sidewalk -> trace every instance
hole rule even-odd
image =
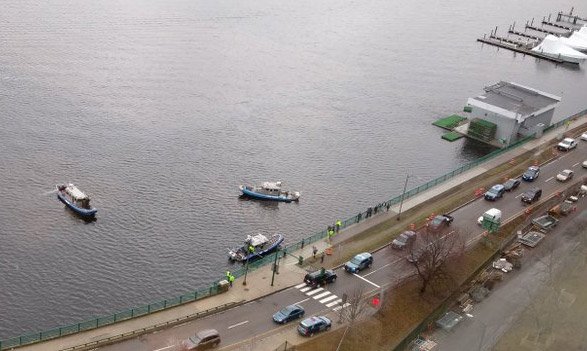
[[[243,277],[236,280],[228,292],[141,317],[48,341],[18,348],[21,350],[42,351],[57,351],[144,329],[158,324],[167,322],[228,303],[239,303],[256,299],[301,283],[307,271],[298,265],[298,256],[302,256],[309,269],[332,266],[336,261],[340,261],[341,250],[345,240],[358,235],[366,230],[395,217],[399,211],[399,206],[395,205],[387,212],[380,212],[367,219],[343,229],[332,238],[331,245],[325,239],[309,245],[281,259],[279,265],[279,274],[275,275],[274,285],[271,287],[272,272],[270,264],[248,273],[247,286],[243,285]],[[501,164],[505,163],[542,144],[552,140],[565,131],[565,127],[560,127],[559,130],[554,130],[511,151],[498,156],[481,165],[452,178],[428,190],[403,201],[402,213],[432,198]],[[253,339],[255,350],[273,350],[287,340],[294,343],[305,340],[295,335],[295,330],[289,329],[263,336],[258,336]],[[332,245],[334,249],[334,255],[325,257],[323,264],[320,260],[320,253]],[[569,130],[587,123],[587,116],[583,116],[570,124]],[[319,254],[316,259],[312,259],[312,246],[317,246]],[[244,343],[237,348],[246,350],[247,345],[252,343]],[[264,345],[258,345],[262,339]],[[228,350],[230,346],[222,349]]]

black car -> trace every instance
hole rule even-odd
[[[319,270],[308,274],[304,277],[304,282],[312,288],[334,282],[337,277],[336,273],[332,270],[326,270],[323,268]]]
[[[514,178],[510,179],[504,183],[504,187],[505,191],[511,191],[515,189],[520,185],[521,181],[519,178]]]
[[[273,315],[273,320],[277,323],[284,324],[292,320],[300,318],[304,316],[305,312],[303,308],[304,307],[294,304],[286,307],[280,310]]]
[[[521,197],[521,201],[525,203],[530,204],[539,200],[541,196],[542,192],[542,190],[538,188],[533,188],[523,193]]]
[[[429,228],[434,231],[437,231],[445,227],[451,226],[450,225],[454,219],[453,217],[447,214],[441,214],[443,215],[438,215],[434,217],[431,221],[426,224],[428,228]]]
[[[538,177],[540,173],[540,168],[536,166],[531,166],[525,171],[522,177],[523,180],[526,181],[531,182],[538,178]]]

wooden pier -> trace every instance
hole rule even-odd
[[[516,31],[510,27],[510,28],[508,31],[508,33],[516,35],[521,37],[525,37],[531,39],[536,40],[538,41],[543,39],[544,38],[528,34],[524,32],[520,32]]]
[[[547,56],[540,53],[532,51],[524,46],[516,45],[512,45],[508,41],[506,45],[495,36],[493,36],[488,39],[484,38],[478,38],[477,41],[487,44],[510,50],[527,55],[546,60],[557,63],[564,63],[564,60]]]
[[[526,24],[525,28],[530,29],[536,31],[553,35],[558,36],[562,35],[560,34],[566,34],[564,33],[556,32],[545,29],[544,28],[536,27],[532,25]]]
[[[550,22],[544,19],[542,21],[543,26],[544,25],[546,25],[561,29],[565,30],[569,32],[571,32],[574,28],[569,27],[561,25],[556,23]]]

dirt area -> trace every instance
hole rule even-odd
[[[543,287],[517,319],[512,323],[513,327],[506,332],[495,346],[494,351],[519,350],[586,350],[587,336],[584,332],[587,312],[587,290],[585,286],[587,275],[587,212],[584,211],[579,218],[574,221],[573,229],[567,230],[564,235],[576,238],[576,244],[568,255],[557,261],[546,259],[542,262],[545,277]]]

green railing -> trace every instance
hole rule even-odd
[[[159,311],[214,295],[218,293],[218,282],[214,282],[210,286],[172,298],[118,312],[114,314],[89,320],[74,324],[36,333],[31,333],[8,339],[0,340],[0,351],[28,344],[34,343],[93,329]],[[534,136],[528,136],[505,148],[496,150],[426,183],[408,191],[403,196],[404,201],[414,196],[473,168],[495,157],[520,146],[532,139]],[[382,203],[343,221],[340,230],[375,214],[384,211],[389,207],[398,204],[403,200],[401,195]],[[324,230],[283,248],[279,253],[284,256],[327,237],[327,231]],[[268,264],[273,264],[276,255],[270,255],[262,259],[248,263],[248,268],[244,266],[232,272],[235,277],[244,276],[246,269],[252,271]],[[545,133],[549,132],[571,120],[586,114],[587,109],[562,120],[544,130]]]

